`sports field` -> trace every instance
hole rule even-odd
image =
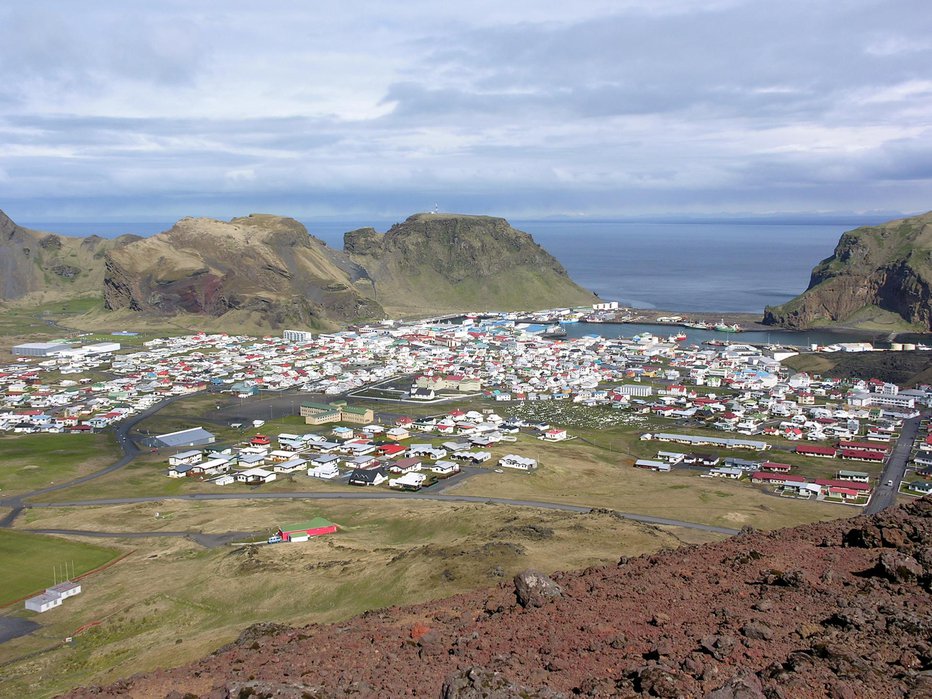
[[[0,529],[0,607],[33,593],[38,592],[62,579],[65,570],[73,569],[76,576],[101,566],[117,556],[119,552],[110,548],[49,536],[44,536]]]

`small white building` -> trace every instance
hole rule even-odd
[[[529,471],[536,469],[539,466],[537,460],[530,458],[523,457],[519,455],[510,454],[504,456],[499,460],[498,465],[504,468],[510,468],[518,470]]]
[[[41,613],[45,612],[56,607],[61,606],[63,600],[62,597],[56,594],[42,593],[26,600],[25,605],[25,609]]]

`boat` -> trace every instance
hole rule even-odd
[[[703,321],[685,321],[681,323],[685,327],[694,329],[707,330],[711,330],[713,326],[710,324]]]
[[[737,324],[726,324],[723,319],[719,323],[714,326],[714,330],[721,332],[727,332],[734,333],[741,332],[744,330]]]
[[[565,337],[567,335],[567,331],[560,324],[554,324],[547,327],[541,334],[542,337],[550,339]]]

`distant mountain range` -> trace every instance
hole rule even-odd
[[[926,333],[932,330],[932,211],[918,216],[900,219],[874,226],[861,227],[843,234],[832,256],[822,261],[813,269],[808,290],[785,304],[765,309],[763,323],[793,328],[804,328],[843,325],[848,327],[912,329]]]
[[[382,318],[484,309],[520,310],[591,303],[596,298],[573,282],[558,261],[526,235],[500,218],[451,214],[416,214],[382,234],[370,228],[347,233],[343,252],[310,235],[302,224],[292,218],[255,214],[226,222],[203,218],[184,218],[167,231],[145,238],[128,234],[111,240],[62,236],[21,228],[0,212],[0,301],[24,305],[87,297],[103,297],[100,318],[168,320],[187,326],[248,330],[288,326],[328,329],[348,323]]]

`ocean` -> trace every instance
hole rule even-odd
[[[778,305],[801,293],[807,286],[811,270],[819,261],[831,255],[841,233],[854,227],[850,225],[743,223],[683,223],[514,220],[513,226],[533,235],[536,241],[556,257],[577,283],[604,298],[637,308],[701,312],[761,312],[766,305]],[[124,233],[150,235],[170,228],[171,222],[124,222],[74,224],[23,222],[23,226],[70,235],[98,234],[109,238]],[[332,247],[342,249],[343,232],[368,225],[384,232],[393,221],[304,222],[310,232]]]

